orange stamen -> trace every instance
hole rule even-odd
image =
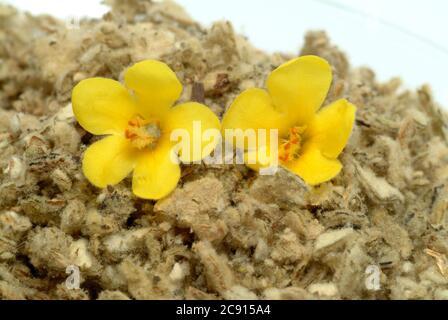
[[[125,130],[124,134],[126,138],[130,140],[132,145],[138,149],[148,148],[153,148],[157,141],[160,136],[159,121],[153,120],[146,120],[138,115],[136,117],[128,121],[128,126]]]
[[[279,160],[283,162],[287,162],[298,156],[301,148],[302,140],[301,134],[302,135],[306,128],[304,127],[292,127],[289,134],[288,138],[283,140],[279,147]]]

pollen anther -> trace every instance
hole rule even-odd
[[[302,143],[302,135],[306,128],[307,127],[292,127],[287,138],[280,141],[279,152],[279,160],[283,162],[287,162],[293,159],[295,159],[299,156]]]
[[[133,146],[138,149],[150,148],[150,149],[154,148],[161,134],[159,122],[155,120],[146,120],[139,115],[132,119],[128,122],[128,126],[125,131],[125,137],[130,140]]]

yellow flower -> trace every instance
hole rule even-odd
[[[203,140],[202,134],[193,134],[194,122],[199,121],[201,131],[209,129],[220,130],[220,121],[209,108],[201,104],[191,102],[171,107],[182,93],[182,86],[173,71],[163,62],[148,60],[135,64],[126,71],[124,78],[125,86],[114,80],[103,78],[92,78],[81,81],[73,90],[72,95],[73,111],[80,125],[89,132],[96,135],[109,135],[90,146],[86,151],[83,158],[83,173],[91,183],[100,188],[117,184],[133,171],[132,185],[134,194],[144,199],[159,199],[169,194],[176,186],[180,178],[180,166],[176,160],[170,135],[174,129],[183,129],[189,133],[191,144],[198,143],[200,148],[192,148],[190,154],[180,154],[180,161],[199,161],[209,154],[203,150],[211,142]]]
[[[343,150],[350,136],[354,124],[356,107],[344,99],[335,102],[318,111],[327,96],[332,80],[331,66],[324,59],[314,56],[304,56],[292,60],[282,65],[271,73],[267,80],[267,91],[254,88],[246,90],[237,97],[224,116],[222,123],[223,130],[228,129],[256,130],[265,129],[277,129],[279,138],[278,145],[278,153],[269,152],[270,143],[265,143],[263,151],[267,149],[267,157],[260,156],[260,142],[257,150],[246,150],[246,157],[252,152],[256,153],[257,164],[248,166],[256,170],[264,167],[268,167],[274,162],[272,154],[278,154],[278,163],[295,173],[311,186],[331,180],[340,172],[342,165],[337,158]]]

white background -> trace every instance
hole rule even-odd
[[[438,101],[448,108],[448,1],[444,0],[178,0],[187,10],[191,16],[205,25],[209,25],[214,21],[222,19],[230,20],[237,31],[246,35],[258,47],[270,52],[279,51],[297,53],[303,41],[303,34],[310,29],[325,29],[336,44],[349,54],[352,65],[367,65],[373,68],[382,81],[398,75],[404,79],[407,87],[413,88],[425,83],[431,83]],[[100,4],[100,0],[78,0],[74,1],[48,0],[1,0],[36,14],[47,13],[63,18],[85,16],[100,17],[108,8]]]

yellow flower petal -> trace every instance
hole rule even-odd
[[[284,166],[302,178],[304,181],[310,185],[316,185],[330,180],[339,174],[342,168],[342,164],[336,159],[330,159],[325,157],[315,146],[309,144],[304,147],[303,152],[298,159],[290,161],[284,164]]]
[[[171,145],[169,142],[168,138],[164,138],[154,150],[145,152],[140,156],[134,171],[132,185],[134,194],[140,198],[157,200],[166,196],[175,189],[180,178],[181,172],[179,164],[173,161],[175,157],[172,153]]]
[[[352,131],[355,119],[356,107],[346,100],[342,99],[337,101],[322,109],[318,113],[309,125],[305,133],[305,139],[309,140],[309,142],[317,146],[325,157],[336,159],[343,150],[346,145]]]
[[[146,118],[162,118],[174,103],[180,97],[182,90],[182,86],[176,75],[165,63],[154,60],[146,60],[133,65],[127,69],[124,77],[126,86],[134,91],[138,105],[139,112]]]
[[[275,110],[270,96],[265,90],[254,88],[245,91],[238,96],[226,112],[223,118],[222,124],[223,134],[225,137],[225,129],[240,129],[243,131],[236,132],[235,136],[243,138],[244,131],[249,130],[255,130],[255,135],[258,136],[258,129],[278,129],[278,136],[283,136],[287,134],[289,129],[289,124],[288,119],[285,114],[282,114]],[[265,135],[268,138],[270,134],[268,130]],[[269,139],[267,139],[267,143],[269,143]]]
[[[267,81],[267,87],[274,104],[279,111],[287,113],[293,122],[293,125],[303,125],[308,123],[312,118],[314,114],[324,102],[332,81],[332,74],[331,67],[326,60],[315,56],[302,56],[283,64],[271,73]]]
[[[131,172],[135,165],[136,161],[136,152],[135,150],[126,139],[120,136],[109,136],[91,145],[86,151],[84,155],[82,164],[83,172],[87,179],[94,185],[98,187],[103,188],[109,185],[114,185],[118,183],[126,177]]]
[[[162,126],[163,131],[174,135],[173,130],[182,129],[176,132],[188,134],[190,148],[188,148],[190,152],[184,152],[179,155],[181,161],[186,163],[190,162],[199,161],[210,154],[218,141],[210,137],[203,136],[204,130],[213,129],[219,134],[221,128],[219,119],[207,106],[193,102],[182,104],[171,108]],[[183,137],[181,133],[178,137]]]
[[[119,82],[105,78],[89,78],[78,83],[72,91],[72,104],[74,115],[81,126],[86,130],[93,134],[99,135],[106,134],[123,134],[129,120],[135,113],[135,105],[133,100],[129,93]]]

